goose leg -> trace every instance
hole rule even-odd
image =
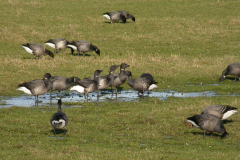
[[[54,127],[53,126],[54,131],[54,135],[56,135],[56,132]]]
[[[43,101],[39,101],[38,98],[38,94],[37,97],[37,101],[35,102],[39,103]]]
[[[116,88],[116,99],[117,97],[118,91],[116,86]]]
[[[88,92],[87,94],[87,103],[88,101]]]
[[[70,48],[71,49],[71,53],[73,56],[74,52],[74,49]]]
[[[59,90],[60,98],[61,100],[62,98],[60,91]]]
[[[111,88],[112,96],[113,98],[113,90],[111,85]]]
[[[205,133],[206,131],[204,129],[204,139],[205,137]]]

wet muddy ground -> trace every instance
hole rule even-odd
[[[145,93],[145,97],[143,98],[139,97],[137,93],[137,91],[131,90],[123,90],[118,94],[117,99],[115,93],[112,97],[110,90],[102,91],[100,92],[100,96],[98,99],[97,94],[97,92],[91,93],[89,95],[88,102],[104,102],[135,101],[140,101],[149,98],[153,97],[159,99],[164,100],[170,97],[178,97],[182,98],[195,97],[204,97],[219,96],[214,91],[194,92],[180,92],[169,90],[167,90],[151,91],[150,94]],[[1,99],[0,104],[0,108],[11,107],[13,106],[32,107],[36,106],[34,96],[26,95],[28,94],[22,94],[24,95],[13,97],[0,97]],[[65,102],[83,102],[81,103],[87,102],[87,101],[83,95],[76,92],[63,92],[62,95],[62,101]],[[37,104],[37,106],[56,106],[58,98],[59,99],[60,98],[58,93],[54,91],[53,95],[53,98],[50,99],[50,93],[48,93],[42,96],[39,96],[39,100],[43,102]],[[77,107],[73,105],[72,105],[71,107]],[[81,105],[77,105],[78,108]]]

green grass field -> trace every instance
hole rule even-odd
[[[238,108],[239,102],[238,96],[228,96],[234,94],[239,94],[240,87],[239,83],[229,79],[219,83],[218,78],[229,63],[239,62],[240,0],[210,0],[206,1],[180,0],[158,0],[122,1],[84,0],[80,1],[74,0],[66,1],[48,0],[2,0],[0,8],[0,65],[1,69],[0,84],[0,96],[16,96],[23,93],[16,90],[19,83],[36,79],[41,79],[46,72],[56,75],[69,77],[74,76],[81,78],[92,76],[95,69],[103,69],[102,75],[108,74],[109,67],[114,64],[120,64],[124,62],[131,66],[126,70],[132,70],[133,78],[137,78],[143,73],[150,72],[158,83],[159,90],[168,89],[184,92],[197,91],[215,91],[223,96],[218,97],[180,98],[171,98],[165,101],[150,99],[138,102],[84,103],[84,107],[71,108],[63,101],[64,109],[70,120],[67,134],[54,136],[49,120],[51,116],[57,109],[57,107],[29,108],[15,107],[0,109],[1,145],[0,155],[1,159],[239,159],[239,115],[232,116],[225,125],[230,137],[223,140],[219,138],[203,138],[201,130],[189,126],[185,121],[187,117],[200,113],[202,109],[211,104],[227,104]],[[24,43],[37,43],[42,44],[50,38],[64,38],[69,41],[76,40],[88,40],[101,49],[101,57],[92,52],[87,57],[71,55],[70,49],[66,49],[55,55],[55,59],[45,56],[38,60],[20,47]],[[103,12],[125,10],[136,16],[136,23],[128,19],[126,24],[122,23],[109,24],[109,20],[101,16]],[[122,89],[129,89],[128,85],[124,84]],[[222,85],[201,85],[204,84],[218,84]],[[48,46],[48,50],[55,51]]]

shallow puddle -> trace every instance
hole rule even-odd
[[[158,98],[162,100],[164,100],[168,98],[169,97],[178,97],[182,98],[193,97],[204,97],[219,96],[214,91],[194,92],[180,92],[169,90],[163,90],[158,92],[154,91],[150,92],[150,94],[145,93],[145,97],[144,98],[140,98],[137,93],[137,91],[131,90],[124,90],[120,92],[118,92],[118,94],[117,99],[115,93],[112,97],[110,90],[108,90],[100,92],[100,96],[101,97],[97,98],[97,94],[96,92],[92,93],[89,94],[88,102],[105,102],[110,101],[108,102],[129,101],[140,101],[145,99],[146,98],[151,97]],[[34,96],[28,96],[30,95],[23,94],[22,96],[12,97],[0,97],[2,99],[0,102],[0,108],[10,107],[15,106],[30,107],[34,107],[35,105],[35,100]],[[67,93],[62,93],[63,98],[62,99],[63,102],[87,102],[83,95],[79,94],[76,92],[68,92],[70,93],[65,92]],[[58,93],[54,93],[53,96],[54,98],[50,99],[50,94],[48,93],[42,96],[39,96],[39,100],[43,102],[37,104],[37,106],[45,106],[47,105],[52,106],[56,106],[58,98],[59,99],[60,98]],[[69,107],[83,107],[80,105],[72,105]]]

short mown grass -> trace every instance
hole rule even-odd
[[[64,109],[70,119],[67,136],[58,135],[54,137],[49,121],[52,114],[56,111],[56,107],[30,108],[15,107],[0,109],[1,145],[0,155],[5,159],[120,159],[230,159],[239,159],[239,128],[238,115],[234,115],[225,125],[230,135],[228,139],[210,138],[203,139],[202,132],[196,128],[191,128],[184,122],[188,116],[199,113],[204,107],[213,104],[226,104],[238,107],[239,98],[227,95],[239,94],[240,85],[231,78],[219,83],[218,79],[225,68],[231,63],[239,62],[239,34],[240,30],[239,1],[229,0],[205,0],[201,1],[183,0],[148,0],[132,1],[80,0],[61,1],[53,0],[3,0],[0,7],[0,65],[1,71],[0,82],[0,96],[15,96],[23,93],[16,90],[19,83],[36,79],[41,79],[46,71],[54,76],[76,76],[82,78],[92,76],[95,69],[103,69],[103,75],[108,74],[109,67],[114,64],[128,63],[130,67],[126,69],[132,71],[134,79],[144,73],[151,73],[158,83],[159,90],[168,89],[184,92],[197,91],[216,91],[222,97],[194,98],[171,98],[166,101],[151,99],[139,102],[89,103],[83,103],[84,107]],[[98,46],[101,51],[100,57],[93,53],[88,53],[88,57],[70,55],[70,50],[66,49],[55,55],[55,59],[45,56],[38,60],[21,48],[22,43],[37,43],[42,44],[49,39],[61,37],[70,40],[87,40]],[[127,10],[136,17],[136,23],[128,19],[126,24],[120,23],[110,24],[108,20],[102,17],[102,13],[117,10]],[[124,84],[122,89],[129,89],[128,85]]]
[[[230,136],[225,139],[221,139],[219,134],[214,134],[212,139],[208,133],[205,139],[203,137],[203,131],[192,127],[185,122],[187,117],[195,114],[199,114],[204,107],[211,104],[216,104],[220,103],[224,100],[228,105],[237,106],[239,103],[239,97],[211,97],[209,98],[171,98],[166,101],[162,101],[154,99],[149,99],[140,103],[131,102],[125,103],[121,102],[117,103],[85,103],[83,107],[65,108],[62,110],[68,115],[69,121],[66,135],[59,131],[57,135],[54,135],[50,120],[51,115],[56,112],[57,107],[32,108],[14,107],[1,109],[0,115],[1,131],[1,149],[0,154],[7,159],[16,159],[20,156],[23,159],[122,159],[160,159],[164,158],[173,159],[223,159],[231,157],[230,159],[239,159],[239,126],[238,115],[232,116],[229,120],[225,121],[225,126]]]

